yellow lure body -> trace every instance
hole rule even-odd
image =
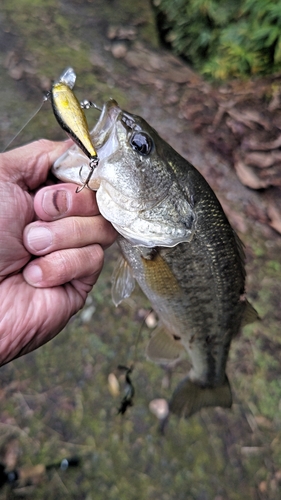
[[[51,90],[47,93],[46,98],[50,98],[55,116],[60,125],[80,148],[90,160],[89,165],[89,172],[86,179],[81,187],[76,189],[76,192],[80,192],[85,187],[89,187],[88,184],[91,178],[93,171],[97,167],[99,160],[97,153],[91,141],[87,120],[81,105],[72,90],[76,80],[76,75],[73,69],[69,66],[60,77],[58,81],[53,84]],[[96,107],[97,106],[89,101],[84,101],[84,107],[88,108],[92,106]]]
[[[90,159],[97,158],[97,153],[91,141],[86,117],[77,98],[67,83],[60,81],[61,82],[54,83],[51,90],[51,100],[54,113],[60,125],[72,138],[83,151]]]

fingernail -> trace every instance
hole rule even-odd
[[[53,239],[51,231],[47,228],[38,226],[40,227],[31,228],[28,233],[27,236],[27,240],[30,248],[35,250],[38,251],[46,250],[52,243]]]
[[[56,190],[48,190],[44,193],[42,203],[42,207],[46,214],[52,217],[56,217],[64,215],[69,209],[70,204],[69,193],[61,188]]]
[[[37,265],[31,265],[27,267],[24,272],[24,277],[27,282],[32,285],[34,285],[42,281],[42,278],[43,276],[41,268]]]

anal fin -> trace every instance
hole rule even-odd
[[[167,333],[163,327],[158,327],[150,340],[146,350],[146,354],[150,360],[156,363],[164,363],[168,364],[175,361],[180,359],[181,355],[185,351],[182,345],[179,340],[175,340],[171,335]]]

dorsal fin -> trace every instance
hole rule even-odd
[[[246,302],[245,300],[246,304],[242,319],[241,326],[242,327],[243,327],[256,321],[256,320],[260,320],[260,319],[257,312],[247,299]]]

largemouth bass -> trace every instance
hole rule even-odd
[[[256,313],[245,298],[245,274],[243,246],[228,221],[216,196],[202,175],[159,136],[157,132],[140,117],[123,111],[113,99],[104,105],[100,118],[90,136],[99,157],[99,164],[89,181],[89,187],[97,191],[97,201],[101,214],[110,221],[120,234],[118,242],[123,257],[114,273],[112,297],[116,305],[132,293],[135,279],[150,301],[160,320],[160,324],[151,339],[147,349],[148,358],[160,363],[173,363],[180,359],[183,351],[188,352],[193,368],[175,390],[170,401],[170,410],[178,415],[188,417],[204,406],[231,407],[232,395],[225,371],[231,341],[238,333],[242,325],[255,319]],[[75,145],[56,161],[52,171],[60,180],[83,185],[87,174],[87,161],[82,152]]]

